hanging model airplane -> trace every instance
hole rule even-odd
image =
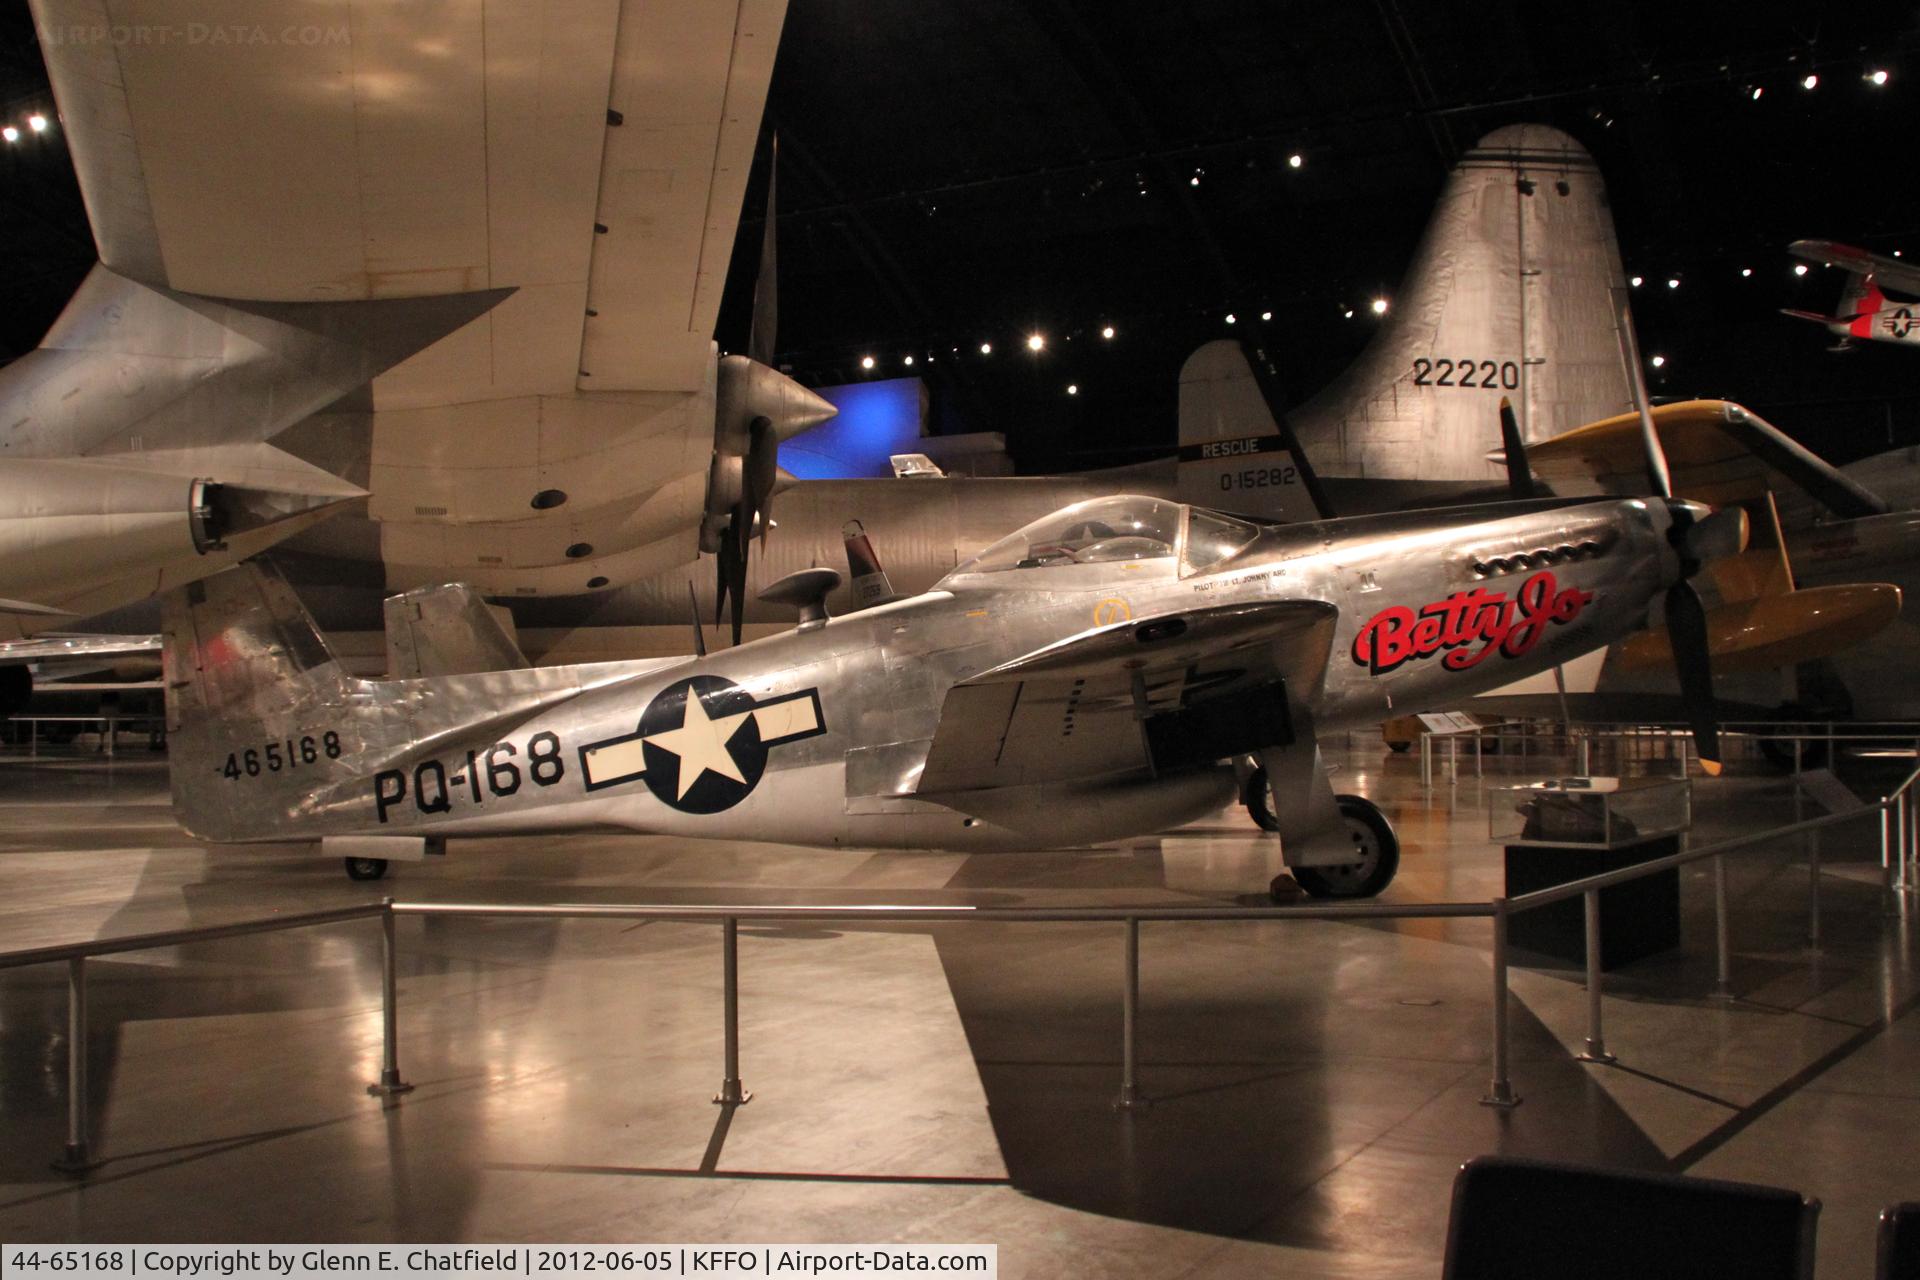
[[[1266,527],[1159,497],[1115,496],[1074,504],[1002,538],[922,594],[830,620],[822,603],[840,575],[807,569],[771,589],[802,612],[797,629],[704,657],[510,670],[376,683],[349,677],[284,582],[251,565],[171,592],[163,602],[164,667],[176,813],[189,832],[220,843],[315,838],[359,879],[384,874],[387,859],[421,857],[445,837],[606,829],[816,845],[977,850],[1065,846],[1163,828],[1223,805],[1236,791],[1230,756],[1257,753],[1272,781],[1284,859],[1297,882],[1319,896],[1377,894],[1397,869],[1398,841],[1379,809],[1363,798],[1333,794],[1316,735],[1457,699],[1553,666],[1643,627],[1657,599],[1677,654],[1703,764],[1719,768],[1704,615],[1689,579],[1706,563],[1743,547],[1746,516],[1668,497],[1666,470],[1650,425],[1646,431],[1650,499],[1537,500]]]
[[[1797,309],[1782,309],[1785,315],[1822,324],[1837,338],[1833,351],[1847,351],[1863,340],[1912,345],[1920,344],[1920,303],[1913,300],[1920,297],[1920,267],[1893,257],[1874,254],[1860,248],[1824,240],[1798,240],[1789,245],[1789,253],[1811,264],[1845,269],[1847,278],[1836,314],[1831,316]],[[1907,299],[1888,298],[1888,288]]]

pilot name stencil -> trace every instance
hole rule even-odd
[[[1572,587],[1560,588],[1552,571],[1541,571],[1526,580],[1514,595],[1482,588],[1457,592],[1417,610],[1399,605],[1378,611],[1356,634],[1352,654],[1354,661],[1379,676],[1407,663],[1449,649],[1441,664],[1450,671],[1469,671],[1496,651],[1506,658],[1520,658],[1532,650],[1550,625],[1573,622],[1593,598],[1593,593]]]

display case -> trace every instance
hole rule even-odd
[[[1491,786],[1489,798],[1489,835],[1497,843],[1552,847],[1606,849],[1631,845],[1685,831],[1691,823],[1691,783],[1683,777],[1573,777]]]

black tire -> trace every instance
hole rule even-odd
[[[350,857],[344,859],[346,873],[350,880],[358,882],[376,881],[384,878],[388,870],[388,860],[375,858],[356,858]]]
[[[1259,766],[1248,776],[1243,795],[1243,802],[1250,816],[1262,830],[1271,833],[1278,833],[1280,828],[1273,810],[1267,772],[1263,766]]]
[[[1384,890],[1396,875],[1399,858],[1399,841],[1391,825],[1378,807],[1363,797],[1341,794],[1336,800],[1354,842],[1357,856],[1355,863],[1339,866],[1289,867],[1292,878],[1310,895],[1317,898],[1371,898]]]

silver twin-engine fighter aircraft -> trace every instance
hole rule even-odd
[[[347,674],[285,583],[252,564],[170,592],[164,607],[164,655],[175,807],[188,830],[214,842],[319,841],[359,879],[382,875],[386,859],[422,857],[448,836],[613,830],[817,845],[966,850],[1036,849],[1101,841],[1187,822],[1235,797],[1234,756],[1257,754],[1271,781],[1285,864],[1306,890],[1327,897],[1377,894],[1397,870],[1397,839],[1378,809],[1363,798],[1333,794],[1315,734],[1445,704],[1548,668],[1642,628],[1659,599],[1690,697],[1703,762],[1717,761],[1703,614],[1688,579],[1706,560],[1741,549],[1746,518],[1667,497],[1526,501],[1265,527],[1160,497],[1112,496],[1077,503],[1009,534],[921,594],[830,619],[821,603],[839,574],[804,569],[767,592],[801,610],[798,628],[708,656],[369,682]],[[1656,445],[1651,487],[1666,491]]]

